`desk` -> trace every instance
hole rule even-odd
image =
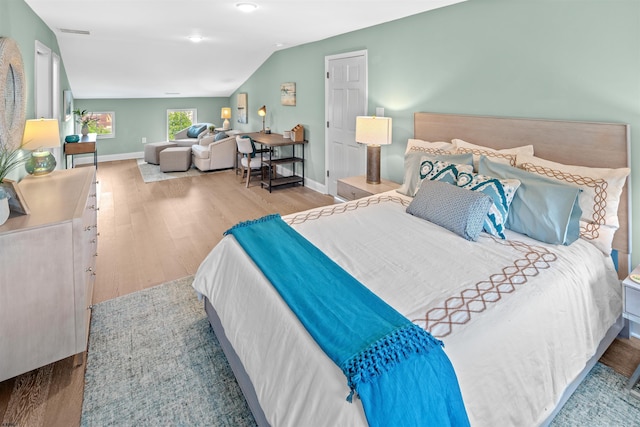
[[[71,168],[75,167],[74,166],[74,155],[81,154],[87,154],[94,153],[94,165],[97,169],[97,147],[96,143],[97,135],[96,133],[90,133],[85,136],[80,135],[79,134],[80,138],[79,142],[73,143],[65,143],[64,146],[65,162],[67,156],[71,156]]]
[[[263,164],[269,172],[268,178],[261,180],[261,186],[268,189],[270,193],[274,187],[291,184],[292,185],[299,183],[304,186],[304,145],[307,141],[303,141],[295,142],[288,138],[285,138],[280,134],[273,133],[267,134],[260,132],[246,134],[255,142],[268,149],[268,158],[263,157]],[[274,166],[282,165],[284,164],[290,164],[292,175],[276,177]],[[292,146],[291,156],[273,158],[275,147],[284,147],[287,146]],[[296,164],[301,164],[301,174],[296,173]],[[301,152],[296,157],[296,146],[300,147]],[[270,172],[274,169],[274,173]]]

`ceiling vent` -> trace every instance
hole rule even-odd
[[[86,35],[90,35],[90,31],[84,30],[69,29],[63,28],[59,28],[60,32],[65,33],[71,34]]]

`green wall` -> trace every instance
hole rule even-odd
[[[276,52],[230,98],[234,107],[237,92],[248,92],[249,124],[244,127],[255,130],[261,125],[256,110],[264,103],[268,109],[267,124],[275,131],[287,130],[295,123],[304,123],[309,141],[307,177],[324,184],[325,169],[324,126],[324,56],[364,49],[368,50],[369,112],[375,111],[375,107],[385,107],[385,115],[393,118],[393,144],[382,148],[382,176],[399,182],[402,178],[403,154],[407,140],[413,134],[412,115],[415,111],[630,123],[632,171],[640,169],[640,131],[640,91],[640,0],[470,0],[466,2],[298,47]],[[279,84],[290,81],[297,84],[297,107],[280,106]],[[634,264],[640,263],[640,226],[634,233]],[[632,202],[633,222],[640,222],[640,197]],[[640,188],[639,174],[632,173],[632,188]]]
[[[143,137],[149,142],[166,141],[166,125],[167,109],[176,109],[193,108],[197,109],[197,121],[212,123],[220,128],[224,119],[220,119],[221,108],[230,106],[228,98],[203,98],[160,98],[138,99],[74,99],[74,108],[85,109],[89,111],[114,111],[116,133],[115,138],[98,139],[98,153],[100,157],[113,158],[120,154],[137,153],[144,151],[144,146],[141,141]]]
[[[60,72],[60,111],[62,111],[62,91],[70,88],[64,64],[64,59],[61,55],[56,36],[32,10],[23,0],[0,0],[0,36],[13,38],[17,43],[20,49],[24,65],[25,76],[27,85],[26,92],[26,119],[35,119],[34,83],[35,39],[40,41],[61,57]],[[61,122],[60,127],[61,137],[72,131],[71,123]]]

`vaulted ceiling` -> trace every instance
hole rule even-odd
[[[465,0],[248,0],[258,7],[249,14],[238,9],[239,0],[24,0],[56,35],[70,85],[76,98],[131,98],[229,96],[275,51],[319,40],[460,2]],[[189,40],[193,36],[202,37],[198,43]]]

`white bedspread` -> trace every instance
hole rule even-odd
[[[541,424],[554,408],[566,386],[579,374],[603,337],[621,313],[621,289],[612,262],[592,245],[580,239],[569,247],[546,245],[510,231],[506,243],[482,234],[478,242],[469,242],[438,226],[404,213],[410,199],[391,191],[371,198],[287,216],[285,220],[394,308],[444,341],[445,349],[455,368],[472,426],[528,426]],[[359,401],[349,404],[345,399],[349,391],[343,374],[315,343],[232,236],[227,236],[216,246],[201,265],[192,286],[209,298],[219,315],[227,335],[254,384],[261,405],[272,426],[363,426],[367,424]],[[465,310],[454,312],[461,303]]]

